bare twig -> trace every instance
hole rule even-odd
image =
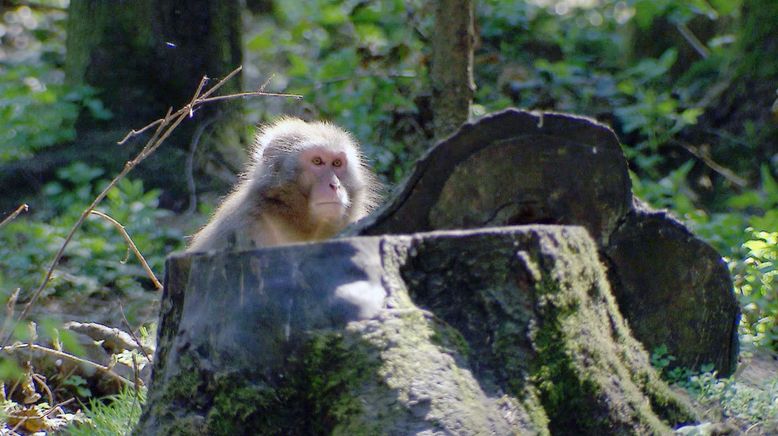
[[[125,239],[130,249],[135,255],[140,262],[147,275],[152,281],[157,290],[161,290],[164,288],[155,275],[127,232],[123,225],[108,215],[98,210],[92,210],[90,213],[105,219],[116,227]]]
[[[705,46],[687,26],[682,23],[680,23],[675,26],[678,31],[682,36],[703,59],[707,59],[709,56],[708,50]]]
[[[747,180],[739,176],[729,169],[713,160],[707,152],[684,142],[680,141],[673,141],[683,148],[688,152],[701,161],[715,172],[719,174],[732,183],[741,188],[745,188],[748,184]]]
[[[164,119],[160,119],[153,122],[139,130],[131,130],[122,140],[118,141],[118,144],[122,145],[129,139],[142,133],[154,126],[155,126],[164,122]]]
[[[146,349],[140,340],[135,334],[126,317],[123,308],[120,303],[120,312],[122,316],[123,323],[127,331],[136,343],[138,347],[144,355],[148,362],[153,362],[151,356],[147,353]]]
[[[15,310],[15,306],[20,292],[20,288],[17,288],[11,295],[6,303],[6,317],[0,327],[0,337],[4,337],[6,329],[11,325],[14,318]]]
[[[297,99],[302,99],[304,96],[295,94],[273,93],[269,93],[261,91],[255,91],[253,92],[247,92],[236,94],[206,98],[200,100],[199,103],[206,103],[218,101],[236,97],[250,97],[257,96],[280,97],[289,97]]]
[[[49,399],[49,404],[52,405],[54,404],[54,397],[52,392],[46,383],[45,377],[38,374],[32,373],[32,379],[46,392]]]
[[[27,204],[22,204],[13,212],[1,222],[0,223],[0,227],[2,227],[14,219],[20,214],[24,212],[28,211],[29,207]]]
[[[153,122],[136,132],[142,132],[157,124],[157,129],[152,137],[135,158],[127,162],[121,171],[104,189],[82,213],[77,221],[70,230],[51,263],[39,286],[35,290],[14,324],[15,325],[28,315],[29,311],[36,302],[51,279],[55,268],[63,256],[65,250],[76,232],[94,209],[105,197],[110,190],[136,166],[158,148],[186,117],[191,115],[198,106],[209,102],[208,97],[241,71],[242,67],[238,67],[200,96],[208,77],[203,77],[195,93],[189,103],[174,113],[170,109],[164,118]],[[4,348],[10,339],[10,332],[0,343],[0,351]],[[237,94],[231,98],[244,97],[247,93]],[[131,132],[125,140],[135,135]],[[259,93],[251,93],[251,95],[263,95]],[[224,96],[220,99],[230,98],[228,96]]]
[[[35,344],[29,343],[21,343],[4,347],[3,351],[9,353],[26,349],[30,350],[30,352],[37,351],[79,364],[87,366],[96,370],[106,375],[115,381],[119,382],[128,386],[133,386],[133,383],[125,378],[116,373],[107,367],[62,351],[55,350],[50,348]]]
[[[197,203],[196,186],[195,184],[193,171],[194,165],[194,158],[200,139],[206,128],[216,120],[216,117],[212,117],[198,125],[192,138],[189,151],[186,162],[186,167],[187,185],[189,189],[190,196],[188,208],[185,212],[187,214],[191,214],[196,211]]]
[[[42,414],[43,418],[48,416],[56,411],[63,413],[62,407],[76,400],[75,399],[74,397],[69,399],[52,406],[49,410]]]

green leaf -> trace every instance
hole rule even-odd
[[[713,6],[720,15],[729,15],[733,13],[739,9],[742,3],[742,0],[708,0]]]
[[[321,12],[321,24],[328,26],[335,26],[343,24],[347,21],[347,15],[343,10],[342,6],[338,5],[329,5],[322,8]]]
[[[257,51],[269,50],[274,47],[274,43],[272,38],[273,32],[273,28],[267,27],[259,33],[253,37],[247,42],[246,46],[248,50]]]
[[[760,168],[761,181],[762,185],[762,189],[765,193],[767,197],[768,201],[767,207],[772,207],[778,204],[778,184],[775,179],[772,175],[770,168],[767,164],[763,164]]]
[[[689,108],[685,110],[681,114],[681,119],[688,125],[692,125],[697,123],[697,119],[704,113],[704,109],[695,107],[693,108]]]
[[[737,209],[742,210],[746,209],[750,207],[754,207],[758,206],[762,204],[762,198],[759,192],[751,190],[752,191],[747,191],[741,194],[730,197],[726,202],[727,206]]]

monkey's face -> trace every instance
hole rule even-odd
[[[301,170],[301,185],[308,193],[308,202],[309,210],[314,222],[321,224],[342,226],[346,224],[350,202],[348,188],[351,175],[347,153],[328,147],[311,147],[300,151],[298,163]]]

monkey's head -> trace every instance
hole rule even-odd
[[[302,232],[315,234],[317,239],[330,237],[351,223],[366,215],[375,205],[376,180],[367,167],[356,143],[349,133],[331,124],[320,122],[305,122],[301,120],[287,118],[260,130],[249,176],[257,194],[263,197],[261,209],[276,215]]]

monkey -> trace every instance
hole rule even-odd
[[[251,152],[251,158],[233,190],[222,202],[206,225],[194,235],[186,251],[194,252],[230,248],[240,249],[273,246],[297,242],[316,241],[330,238],[350,224],[365,216],[377,206],[379,183],[351,134],[336,125],[325,122],[307,122],[297,118],[285,117],[260,129]]]

